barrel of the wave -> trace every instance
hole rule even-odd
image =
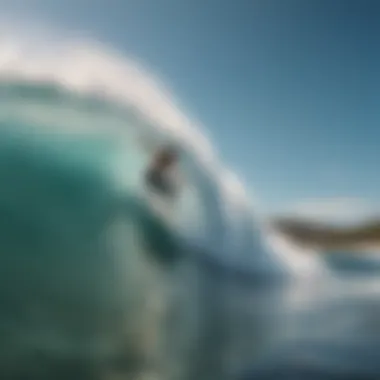
[[[0,279],[0,378],[5,380],[18,378],[39,379],[107,378],[114,375],[135,376],[155,369],[159,357],[161,319],[165,303],[161,279],[162,263],[168,264],[168,254],[176,251],[172,237],[163,219],[157,218],[148,205],[141,200],[136,191],[137,186],[121,175],[114,175],[115,152],[120,152],[120,146],[112,139],[108,140],[89,133],[48,133],[37,126],[24,125],[15,115],[0,122]],[[128,161],[128,151],[122,151],[121,155]]]

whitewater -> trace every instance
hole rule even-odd
[[[336,275],[317,253],[299,248],[275,232],[253,206],[244,186],[222,161],[199,125],[193,122],[181,112],[170,91],[141,65],[94,41],[49,41],[24,37],[5,37],[0,44],[0,207],[1,211],[0,256],[0,378],[5,379],[126,379],[145,378],[183,380],[259,378],[279,378],[277,370],[293,379],[301,373],[321,373],[322,378],[352,375],[370,379],[379,378],[380,370],[376,354],[380,349],[379,308],[380,281],[375,277],[354,279]],[[178,202],[173,204],[148,194],[141,179],[155,149],[168,142],[181,152],[181,170],[186,186]]]

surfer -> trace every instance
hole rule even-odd
[[[164,147],[157,151],[153,158],[153,159],[146,172],[145,177],[145,182],[148,187],[155,192],[167,198],[172,199],[176,198],[179,192],[178,183],[176,179],[177,173],[176,169],[178,162],[178,153],[174,148],[168,147]]]

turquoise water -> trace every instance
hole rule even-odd
[[[267,242],[269,238],[254,214],[245,208],[232,223],[227,217],[218,181],[187,147],[162,130],[144,122],[140,110],[98,94],[78,94],[55,82],[19,81],[0,84],[0,295],[0,378],[5,379],[107,379],[117,376],[133,380],[136,375],[153,373],[164,380],[234,379],[245,373],[264,379],[273,368],[292,366],[295,361],[300,367],[340,374],[342,370],[375,379],[380,373],[379,362],[373,353],[380,352],[379,305],[380,283],[376,276],[360,278],[339,278],[326,268],[317,276],[298,277]],[[144,171],[155,148],[164,142],[175,144],[181,153],[181,172],[186,178],[183,195],[176,203],[170,203],[148,192],[142,181]],[[231,244],[232,230],[238,231],[239,243]]]

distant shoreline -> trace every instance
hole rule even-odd
[[[272,221],[272,225],[275,229],[298,245],[306,246],[312,248],[334,251],[338,251],[343,250],[351,252],[372,253],[380,253],[380,221],[371,222],[351,227],[339,227],[333,226],[323,223],[311,222],[310,220],[293,218],[277,218]]]

